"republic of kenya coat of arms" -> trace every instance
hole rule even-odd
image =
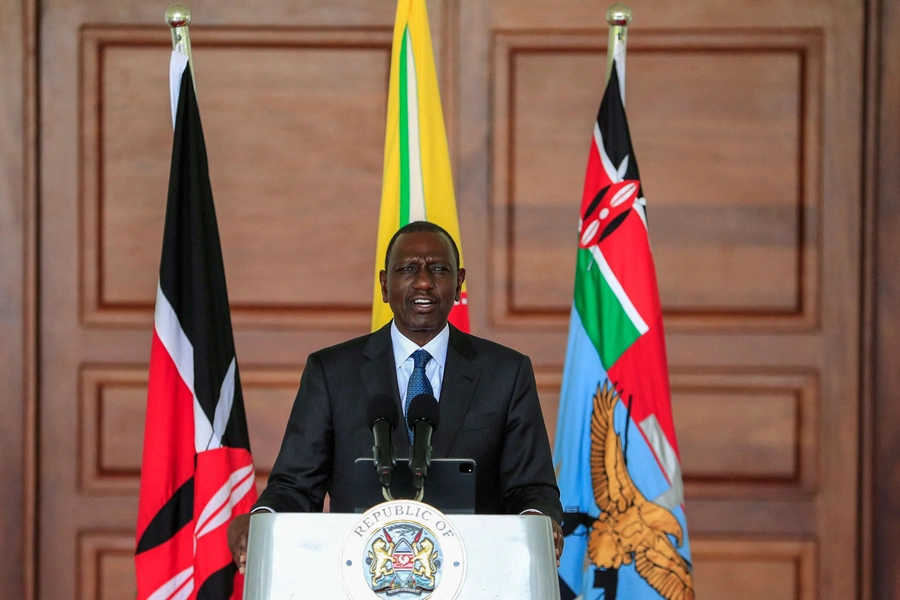
[[[356,564],[344,578],[344,585],[353,598],[390,598],[394,600],[451,600],[458,595],[465,573],[465,555],[462,543],[455,529],[443,514],[429,505],[409,500],[382,503],[365,513],[345,542],[342,555],[348,568]]]
[[[376,593],[391,591],[394,595],[405,592],[412,592],[419,598],[423,592],[430,592],[434,590],[440,573],[441,559],[438,544],[431,532],[408,523],[397,523],[382,528],[382,535],[375,537],[367,549],[367,557],[365,562],[369,565],[370,584]]]

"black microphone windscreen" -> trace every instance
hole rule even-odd
[[[396,425],[399,419],[399,410],[397,404],[392,397],[386,394],[376,394],[369,399],[367,407],[367,421],[371,429],[377,421],[382,420],[388,421],[393,429]]]
[[[431,423],[433,430],[437,430],[440,418],[439,406],[435,397],[429,394],[419,394],[412,399],[407,410],[407,422],[411,428],[418,421],[425,420]]]

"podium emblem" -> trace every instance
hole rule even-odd
[[[344,587],[352,599],[430,600],[452,600],[457,597],[465,575],[466,567],[464,547],[457,530],[442,512],[429,505],[409,500],[398,500],[377,505],[364,514],[346,538],[342,552]]]

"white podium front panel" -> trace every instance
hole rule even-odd
[[[450,600],[454,598],[480,600],[505,598],[547,600],[559,599],[558,581],[550,518],[537,516],[454,515],[450,517],[437,514],[449,523],[465,551],[460,558],[446,559],[442,565],[444,580],[431,591],[413,593],[373,591],[366,578],[375,570],[366,560],[366,551],[358,551],[354,545],[365,533],[381,531],[386,522],[362,521],[365,515],[337,514],[256,513],[251,520],[244,598],[248,600],[329,599],[376,600],[380,598]],[[436,542],[447,534],[446,525],[439,525],[441,533],[435,528]]]

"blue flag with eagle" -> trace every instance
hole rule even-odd
[[[575,286],[554,453],[554,460],[565,513],[563,527],[566,542],[559,573],[562,600],[694,600],[693,577],[683,501],[681,468],[672,415],[661,308],[647,228],[646,205],[627,124],[622,93],[624,70],[614,64],[594,128],[580,212]]]

